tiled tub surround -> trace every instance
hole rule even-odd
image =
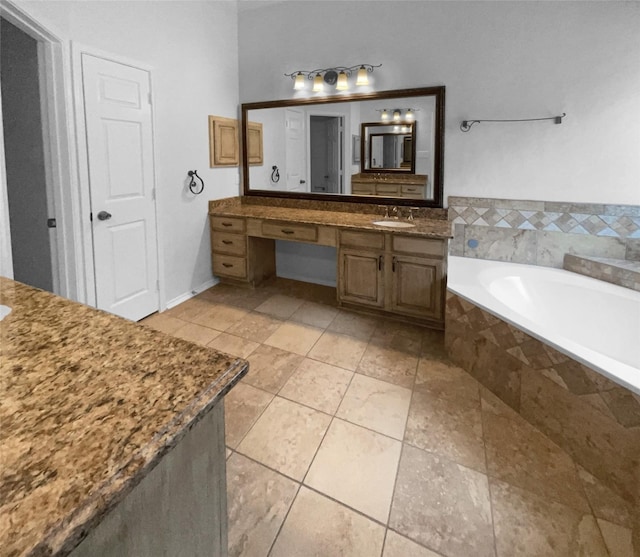
[[[449,217],[453,227],[453,239],[450,243],[450,254],[460,256],[562,268],[565,253],[614,259],[640,261],[640,206],[594,204],[459,197],[448,197]]]
[[[613,493],[627,501],[637,512],[640,502],[640,396],[611,381],[589,368],[449,290],[447,294],[445,344],[449,357],[528,421],[570,454],[574,460]],[[639,537],[640,513],[635,514],[635,536]]]
[[[565,254],[564,261],[564,269],[635,290],[640,292],[640,260],[636,261],[632,260],[621,260],[602,257],[594,257],[580,256],[569,254]]]
[[[367,557],[634,557],[631,545],[632,506],[576,463],[567,453],[445,356],[443,333],[375,317],[364,316],[337,308],[335,289],[279,279],[255,290],[220,284],[169,311],[149,319],[148,324],[176,336],[233,352],[250,360],[250,371],[225,399],[230,557],[334,556]]]
[[[0,518],[0,554],[5,555],[65,555],[147,476],[171,449],[180,443],[191,429],[198,426],[247,370],[246,361],[145,328],[120,318],[0,277],[0,303],[13,309],[0,323]]]

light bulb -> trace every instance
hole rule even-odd
[[[412,109],[407,109],[406,112],[405,119],[408,121],[413,121],[415,117],[415,115]]]
[[[389,119],[389,113],[387,109],[383,109],[381,113],[381,120],[386,121],[390,120]]]
[[[356,85],[361,86],[368,85],[369,81],[368,77],[367,70],[364,65],[359,68],[357,75]]]
[[[400,110],[394,110],[393,115],[393,120],[397,122],[401,121],[400,120],[401,114]]]
[[[305,77],[302,73],[298,73],[295,78],[294,85],[294,90],[300,90],[305,88]]]
[[[337,90],[343,91],[348,89],[348,87],[347,74],[343,71],[341,71],[338,76],[337,82],[336,89]]]
[[[313,92],[322,92],[324,89],[323,79],[320,73],[317,73],[313,81],[313,89],[312,87]]]

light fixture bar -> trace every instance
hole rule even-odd
[[[291,73],[285,73],[284,76],[291,77],[294,82],[294,90],[301,90],[305,88],[306,79],[313,81],[313,92],[320,92],[324,90],[324,83],[335,87],[339,91],[345,91],[349,89],[348,78],[357,70],[355,86],[360,86],[369,85],[369,81],[368,74],[373,72],[374,68],[382,67],[382,64],[375,65],[369,64],[359,64],[349,67],[345,67],[341,66],[329,68],[322,68],[311,70],[297,70]]]

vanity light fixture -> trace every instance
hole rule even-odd
[[[412,121],[415,119],[415,115],[413,109],[409,108],[406,111],[405,116],[405,120],[408,121]]]
[[[381,113],[380,119],[386,122],[391,119],[390,113],[392,115],[393,122],[406,122],[411,123],[415,121],[415,113],[420,109],[406,108],[398,108],[390,109],[385,108],[381,109],[375,109]],[[403,111],[404,113],[404,119],[403,116]]]
[[[283,75],[290,77],[294,80],[294,90],[301,90],[305,88],[306,79],[313,81],[312,92],[323,92],[325,83],[334,87],[339,91],[345,91],[349,89],[348,78],[357,70],[355,86],[360,86],[369,85],[369,81],[368,74],[373,72],[374,68],[381,67],[382,64],[375,65],[367,64],[360,64],[350,67],[339,67],[320,69],[316,69],[311,71],[303,70],[299,70]]]
[[[395,109],[393,112],[393,118],[394,122],[399,122],[401,118],[401,113],[399,109]]]
[[[389,113],[387,109],[382,109],[381,112],[381,120],[386,121],[390,120],[389,119]]]

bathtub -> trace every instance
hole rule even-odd
[[[448,289],[458,296],[496,316],[564,354],[640,395],[640,292],[618,286],[560,269],[451,256],[448,265]]]

